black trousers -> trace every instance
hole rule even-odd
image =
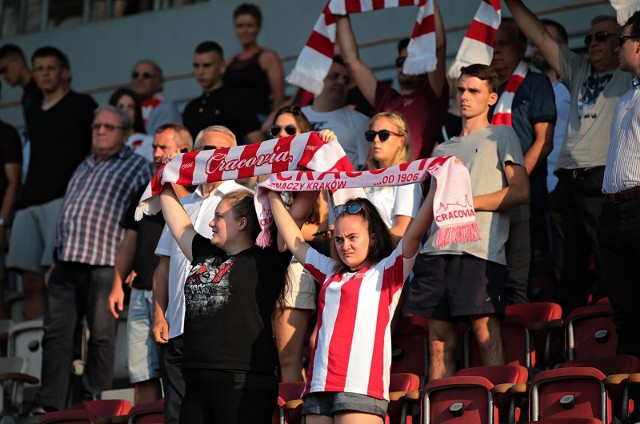
[[[185,390],[185,385],[182,373],[183,341],[183,336],[178,336],[170,339],[166,345],[162,345],[161,350],[161,373],[163,389],[165,400],[164,406],[165,412],[165,424],[179,424],[180,409]]]
[[[183,399],[180,415],[180,422],[194,424],[249,424],[270,423],[277,403],[278,387],[277,377],[273,374],[239,373],[235,372],[207,369],[183,368],[183,373],[185,380],[185,395]]]

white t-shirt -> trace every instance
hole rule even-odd
[[[184,328],[184,315],[185,309],[184,284],[192,265],[182,252],[166,225],[165,226],[155,251],[157,256],[168,256],[170,260],[168,284],[168,302],[165,316],[169,326],[169,339],[182,335]],[[223,196],[228,193],[239,190],[251,191],[233,181],[225,181],[217,188],[213,190],[207,198],[202,197],[201,186],[197,188],[195,192],[180,199],[185,210],[191,219],[195,230],[204,237],[211,239],[212,231],[209,225],[215,214],[215,210]]]
[[[364,189],[368,199],[376,207],[388,228],[391,228],[397,224],[396,216],[400,215],[415,218],[422,203],[422,189],[420,184],[407,184],[409,185],[384,187],[369,187]]]
[[[353,165],[355,170],[360,170],[365,165],[368,149],[368,143],[364,137],[364,132],[366,131],[369,119],[366,115],[351,109],[345,107],[329,112],[315,112],[311,106],[302,107],[302,112],[310,122],[314,131],[319,131],[325,129],[331,129],[336,135],[340,144]]]

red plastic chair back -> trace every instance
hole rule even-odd
[[[608,423],[610,418],[611,403],[602,381],[606,376],[597,369],[588,367],[569,367],[543,371],[536,375],[532,383],[529,396],[530,412],[530,420],[565,418],[595,418]]]
[[[512,384],[519,383],[526,383],[528,379],[528,371],[525,367],[518,365],[499,365],[495,366],[486,366],[474,367],[463,369],[457,372],[455,376],[480,376],[485,378],[490,381],[493,385],[508,383]],[[520,408],[515,407],[513,412],[510,411],[511,393],[504,393],[506,394],[494,395],[494,402],[499,411],[500,422],[507,422],[509,418],[510,413],[514,413],[517,422],[520,415]]]
[[[560,305],[550,302],[532,302],[525,304],[506,305],[505,310],[506,317],[513,316],[517,316],[523,319],[526,325],[529,327],[535,355],[532,359],[532,366],[542,369],[551,365],[546,362],[551,362],[551,355],[550,336],[548,331],[545,327],[538,330],[531,330],[531,324],[538,322],[548,322],[562,318],[562,309]]]
[[[518,316],[506,316],[501,323],[501,332],[506,360],[506,364],[511,365],[519,365],[530,368],[535,361],[535,347],[531,340],[531,336],[524,319]],[[469,327],[464,335],[465,368],[483,366],[478,346],[473,332]]]
[[[498,412],[494,404],[492,395],[490,391],[493,386],[490,381],[483,377],[459,376],[453,376],[430,381],[425,388],[422,404],[422,424],[466,424],[470,423],[485,424],[490,424],[497,422]]]
[[[154,402],[136,405],[132,408],[127,417],[127,424],[164,424],[164,399],[161,400]]]
[[[417,374],[425,383],[428,372],[429,354],[429,345],[428,338],[429,336],[428,323],[425,318],[418,316],[404,316],[399,319],[392,333],[392,350],[393,354],[391,368],[391,374],[406,373]]]
[[[82,401],[72,407],[75,409],[84,409],[92,413],[98,418],[105,417],[127,415],[133,407],[128,400],[116,399],[106,399],[104,400]]]
[[[570,313],[565,324],[566,361],[572,361],[578,359],[584,359],[611,356],[616,354],[617,334],[612,320],[613,310],[609,304],[604,303],[583,307],[577,308]]]

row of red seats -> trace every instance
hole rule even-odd
[[[95,401],[82,401],[67,410],[47,413],[39,420],[39,424],[122,424],[162,424],[164,421],[164,400],[152,403],[136,405],[132,408],[131,403],[126,400],[97,400]]]

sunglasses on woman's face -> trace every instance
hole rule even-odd
[[[273,125],[270,129],[270,133],[273,137],[277,137],[281,132],[283,128],[287,135],[295,135],[297,131],[296,127],[293,125],[288,125],[284,127],[282,127],[277,125]]]
[[[356,203],[348,203],[344,205],[335,206],[333,209],[335,217],[344,213],[348,213],[352,215],[357,214],[361,211],[363,207],[362,204]]]
[[[397,133],[384,129],[379,131],[369,130],[365,132],[365,139],[369,142],[373,142],[375,139],[376,135],[378,135],[378,137],[381,142],[385,142],[389,139],[390,135],[401,136],[401,134]]]

